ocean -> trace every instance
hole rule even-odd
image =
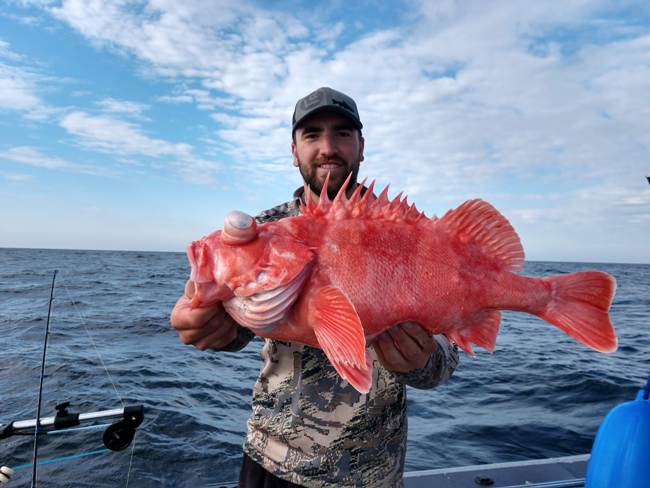
[[[169,324],[169,313],[182,290],[190,268],[183,253],[64,250],[0,249],[0,424],[35,418],[46,320],[53,272],[57,271],[43,389],[42,416],[53,416],[57,404],[70,401],[73,413],[119,408],[124,404],[144,404],[145,418],[130,449],[44,464],[38,468],[39,487],[123,487],[215,487],[237,478],[253,383],[261,365],[259,339],[238,353],[201,352],[181,343]],[[591,351],[540,319],[523,313],[505,312],[494,354],[478,349],[475,358],[461,353],[461,364],[449,383],[429,391],[408,390],[409,433],[406,471],[589,453],[598,426],[608,411],[620,402],[632,400],[650,373],[650,265],[528,262],[522,274],[537,276],[593,269],[607,271],[617,279],[618,287],[611,313],[620,341],[618,352],[607,355]],[[39,443],[39,459],[45,461],[101,449],[102,430],[94,429],[44,436]],[[32,462],[33,436],[20,436],[0,440],[0,465],[15,467]],[[19,469],[11,486],[29,486],[31,468]]]

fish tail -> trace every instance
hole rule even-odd
[[[555,325],[580,342],[600,352],[614,352],[617,348],[617,340],[614,329],[608,314],[616,288],[616,281],[612,276],[603,272],[591,271],[546,277],[541,279],[550,284],[551,292],[551,298],[544,311],[538,314],[543,319]]]

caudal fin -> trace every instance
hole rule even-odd
[[[616,288],[616,281],[612,276],[604,272],[588,271],[547,277],[542,279],[550,283],[552,297],[545,310],[538,315],[545,320],[555,325],[580,342],[600,352],[614,352],[617,348],[617,338],[608,313]]]

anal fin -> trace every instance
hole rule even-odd
[[[467,324],[463,325],[447,335],[449,339],[458,345],[462,350],[471,355],[475,355],[472,347],[472,343],[484,348],[490,352],[494,350],[501,318],[501,313],[497,310],[483,310],[473,317],[474,320]]]

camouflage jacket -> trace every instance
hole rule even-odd
[[[439,346],[423,369],[404,374],[390,372],[381,366],[372,348],[367,349],[373,359],[374,374],[370,393],[362,395],[340,377],[331,365],[322,350],[295,343],[267,339],[261,353],[264,364],[253,391],[252,408],[244,450],[253,460],[278,477],[306,487],[401,487],[406,447],[407,424],[405,411],[406,397],[405,385],[423,389],[433,388],[450,377],[458,363],[457,349],[442,336],[435,336]],[[302,187],[294,195],[294,199],[259,214],[256,218],[258,224],[298,215],[302,194]],[[253,336],[247,329],[241,328],[238,338],[227,350],[242,349]]]

